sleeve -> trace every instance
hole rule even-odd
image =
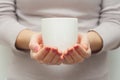
[[[25,29],[27,28],[22,25],[18,23],[15,9],[16,8],[15,4],[15,0],[0,0],[0,44],[8,45],[9,46],[15,49],[15,45],[16,39],[20,31],[23,31],[21,30]]]
[[[112,50],[120,46],[120,0],[102,0],[101,8],[100,19],[100,24],[94,29],[93,30],[97,32],[101,37],[103,40],[103,47],[101,51],[100,52]]]

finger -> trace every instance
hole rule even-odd
[[[59,65],[63,62],[61,61],[63,60],[59,59],[56,64]]]
[[[32,58],[39,61],[43,60],[46,55],[47,55],[48,52],[49,54],[50,48],[46,47],[42,48],[39,52],[35,53],[33,52],[31,55]]]
[[[90,55],[88,57],[92,56],[91,55],[91,49],[90,46],[86,52]]]
[[[79,55],[79,53],[78,53],[73,49],[72,48],[69,52],[69,54],[73,59],[75,64],[76,63],[83,62],[84,58]]]
[[[43,44],[34,43],[30,43],[29,46],[30,50],[34,51],[32,52],[38,52],[42,47],[43,49]]]
[[[57,53],[57,49],[52,49],[46,56],[43,60],[44,63],[49,64],[50,64],[50,63]]]
[[[41,43],[42,45],[42,38],[40,34],[35,34],[37,35],[33,35],[30,41],[29,46],[30,49],[35,52],[39,52],[38,51],[41,47],[43,45],[39,46]]]
[[[81,43],[81,46],[86,50],[88,50],[88,45],[84,43],[85,44]]]
[[[58,52],[54,58],[51,62],[51,64],[58,65],[60,65],[62,63],[63,59],[63,55],[62,51],[58,50]]]
[[[89,58],[91,55],[91,49],[89,45],[87,50],[82,47],[82,45],[79,47],[83,48],[83,51],[87,54],[83,54],[87,57],[85,58]]]
[[[78,35],[78,38],[77,43],[79,44],[81,40],[81,36],[82,37],[79,33]]]
[[[51,50],[52,49],[48,47],[44,47],[39,53],[38,58],[39,60],[43,60]]]
[[[73,64],[74,62],[73,58],[68,54],[70,53],[66,54],[65,53],[64,58],[66,62],[66,64]]]
[[[68,64],[68,63],[65,58],[63,61],[63,64]]]
[[[56,54],[52,61],[49,63],[54,64],[59,64],[59,60],[61,60],[60,57],[60,55],[58,54]]]
[[[89,50],[88,49],[90,46],[89,41],[86,34],[82,34],[83,38],[82,38],[80,43],[83,48],[85,48],[85,50]]]
[[[89,51],[87,51],[80,45],[76,46],[74,48],[83,58],[87,58],[91,56],[90,52],[89,54],[88,52]],[[90,50],[89,48],[88,50]]]
[[[32,44],[34,43],[30,43],[29,47],[31,51],[32,50],[34,52],[38,52],[41,47],[41,46],[38,45],[40,44],[34,44],[36,43]]]
[[[67,54],[63,54],[61,59],[63,64],[68,64],[67,60],[65,59],[65,55]]]

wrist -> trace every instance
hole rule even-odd
[[[29,49],[29,45],[30,39],[32,36],[33,35],[36,33],[38,33],[27,29],[24,30],[22,30],[18,35],[16,39],[15,47],[18,49],[27,50]]]
[[[94,31],[91,31],[87,33],[87,36],[90,43],[90,47],[93,54],[94,53],[99,52],[102,48],[103,47],[103,43],[102,39],[98,33]]]

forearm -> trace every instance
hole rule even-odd
[[[25,50],[29,49],[29,44],[31,36],[37,32],[34,32],[30,30],[24,29],[26,30],[22,30],[18,35],[18,36],[16,40],[16,45],[15,43],[16,48]]]
[[[93,53],[98,52],[102,49],[103,45],[103,42],[100,36],[98,35],[100,34],[95,33],[97,32],[91,31],[90,32],[89,31],[87,35],[90,43],[91,52],[92,50]]]

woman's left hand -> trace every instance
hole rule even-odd
[[[87,34],[82,33],[81,35],[81,32],[78,36],[78,40],[76,45],[75,45],[71,48],[66,51],[63,56],[63,63],[66,64],[74,64],[83,62],[85,59],[90,57],[91,55],[91,51],[90,44],[88,39]]]

